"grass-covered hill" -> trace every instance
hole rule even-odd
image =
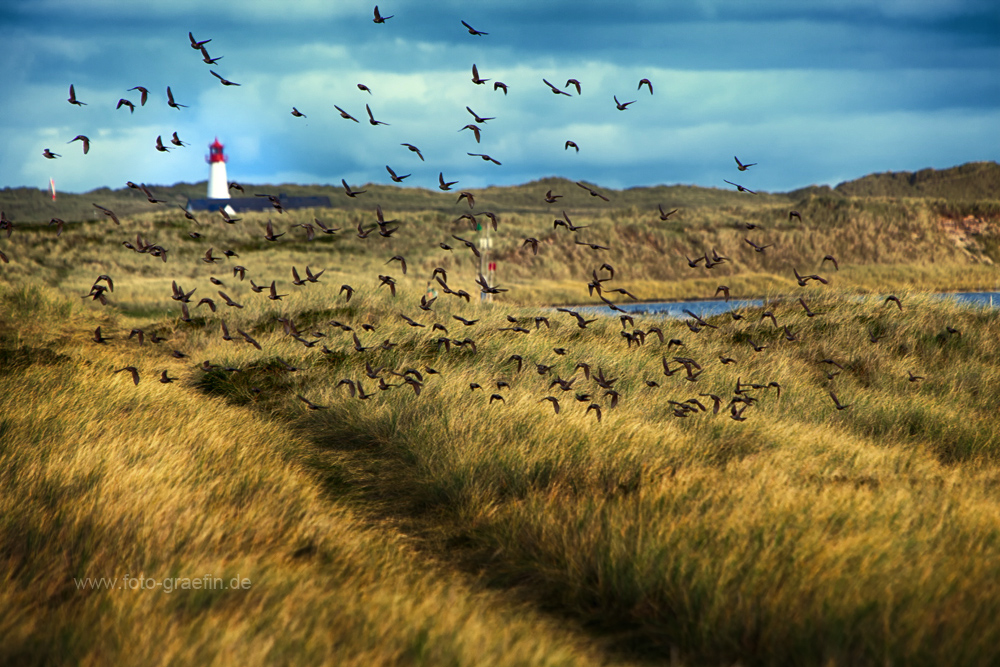
[[[888,172],[868,175],[858,179],[836,185],[835,192],[850,197],[920,197],[959,201],[994,200],[1000,199],[1000,165],[995,162],[974,162],[943,170],[925,169],[914,172]]]
[[[1000,431],[1000,317],[995,309],[961,307],[921,291],[996,286],[995,200],[847,196],[822,190],[769,196],[680,187],[609,191],[607,204],[565,180],[476,192],[474,208],[456,194],[375,187],[346,208],[244,214],[233,224],[109,190],[80,196],[61,229],[11,208],[0,236],[0,438],[0,665],[124,665],[724,665],[994,665],[1000,661]],[[764,295],[766,304],[702,321],[552,308],[557,304],[600,304],[595,288],[609,300],[712,297],[723,284],[734,297]],[[498,264],[493,302],[480,301],[471,214],[485,225],[487,209],[499,216],[491,256]],[[379,235],[375,205],[393,222]],[[550,207],[542,198],[549,189],[564,197]],[[116,209],[118,225],[91,204]],[[567,215],[579,230],[552,224]]]
[[[543,213],[565,205],[597,210],[633,209],[640,211],[656,211],[661,204],[666,211],[675,208],[727,208],[746,204],[746,197],[733,190],[686,185],[665,185],[609,190],[610,203],[591,196],[567,179],[552,177],[517,186],[490,187],[475,191],[483,203],[500,211],[514,213]],[[840,184],[832,189],[827,186],[813,186],[788,193],[760,193],[756,199],[764,204],[795,206],[810,198],[867,197],[920,198],[967,204],[978,201],[1000,201],[1000,165],[994,162],[978,162],[943,170],[927,169],[921,171],[874,174]],[[143,193],[126,187],[97,189],[83,194],[60,193],[54,203],[47,191],[23,187],[0,189],[0,209],[13,219],[24,221],[47,221],[52,217],[74,220],[98,219],[91,203],[99,203],[128,216],[153,210]],[[367,196],[349,199],[340,185],[242,184],[248,197],[254,193],[285,194],[289,196],[329,195],[335,208],[349,210],[371,208],[373,201],[398,211],[451,211],[454,196],[433,190],[372,184],[357,185]],[[206,182],[178,183],[170,186],[149,184],[155,195],[172,206],[205,196]],[[542,198],[548,190],[565,195],[563,204],[547,205]],[[600,184],[589,184],[600,189]]]

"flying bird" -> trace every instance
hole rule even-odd
[[[610,201],[607,197],[585,185],[580,182],[575,182],[578,186],[586,190],[593,196],[598,197],[607,202]]]
[[[725,179],[722,180],[727,183],[736,187],[739,192],[746,192],[752,194],[757,194],[756,192],[744,187],[744,186],[734,183]]]
[[[259,350],[262,350],[262,346],[254,339],[248,334],[240,329],[237,329],[237,332],[249,343]]]
[[[268,220],[266,224],[266,230],[264,238],[269,241],[276,241],[279,237],[284,235],[286,233],[274,234],[273,225],[271,220]]]
[[[68,142],[66,143],[72,143],[79,140],[83,143],[83,153],[86,154],[89,152],[90,145],[90,141],[88,137],[82,134],[78,135]]]
[[[466,153],[470,156],[479,157],[485,161],[491,162],[497,165],[503,164],[497,160],[486,154],[482,154]]]
[[[187,105],[180,104],[175,101],[170,86],[167,87],[168,106],[175,108],[179,110],[182,107],[187,107]]]
[[[635,103],[635,101],[626,102],[622,102],[618,101],[616,96],[613,96],[616,104],[617,109],[621,111],[626,110],[629,105]]]
[[[564,145],[564,150],[568,150],[571,147],[575,149],[578,154],[579,150],[579,147],[575,142],[571,140],[567,140]]]
[[[744,238],[745,242],[749,244],[755,251],[759,253],[763,253],[766,249],[766,248],[773,247],[773,244],[769,244],[762,246],[759,245],[747,238]],[[799,283],[803,285],[805,283]]]
[[[576,78],[568,79],[565,85],[567,87],[573,85],[577,91],[578,95],[582,94],[581,84]]]
[[[651,83],[648,78],[642,78],[639,82],[637,90],[641,90],[642,86],[645,84],[648,88],[651,95],[653,94],[653,88]]]
[[[115,370],[114,373],[116,374],[124,371],[128,371],[131,375],[134,384],[137,385],[139,382],[139,373],[136,367],[132,366],[127,366],[120,369]]]
[[[222,84],[222,85],[227,86],[240,86],[241,84],[230,81],[221,76],[213,70],[210,70],[211,74],[218,78]]]
[[[82,106],[87,105],[76,98],[74,86],[71,83],[69,90],[69,95],[68,102],[73,105]]]
[[[353,191],[347,183],[345,179],[342,179],[342,183],[346,193],[348,197],[353,198],[362,193],[366,192],[366,190]]]
[[[95,203],[92,204],[92,205],[115,222],[115,224],[120,226],[120,222],[118,218],[115,213],[111,210]]]
[[[392,181],[395,182],[400,183],[405,179],[412,175],[408,174],[402,176],[398,176],[387,164],[386,169],[390,175]]]
[[[480,79],[477,67],[474,63],[472,66],[472,79],[471,79],[474,84],[481,85],[490,80],[488,79]]]
[[[502,89],[506,97],[508,87],[505,83],[498,81],[497,80],[494,84],[494,92],[498,89]]]
[[[370,88],[366,85],[362,83],[360,83],[356,85],[358,89],[364,92],[368,92],[371,96],[373,94]]]
[[[301,117],[306,118],[307,116],[299,111],[298,109],[293,106],[291,113],[294,117]]]
[[[372,126],[385,125],[389,125],[388,123],[376,120],[373,116],[372,112],[368,104],[366,104],[366,110],[369,118],[369,122]]]
[[[203,58],[203,62],[207,64],[214,64],[223,58],[221,57],[211,58],[206,49],[203,45],[200,49]]]
[[[467,129],[472,130],[475,137],[477,143],[480,143],[481,132],[479,127],[473,124],[468,124],[458,131],[460,132]]]
[[[124,98],[120,98],[116,106],[116,110],[124,106],[129,107],[130,113],[134,113],[135,105],[130,101]]]
[[[745,164],[740,161],[738,157],[734,156],[734,160],[736,161],[739,171],[746,171],[750,167],[756,165],[758,163],[751,163]]]
[[[543,82],[549,87],[554,94],[559,94],[567,96],[571,96],[570,94],[556,87],[545,79],[543,77]]]
[[[345,119],[351,120],[355,122],[360,122],[355,118],[337,105],[334,105],[335,109],[339,112],[341,117]]]
[[[481,117],[473,111],[470,107],[466,106],[467,111],[474,117],[476,123],[481,123],[485,124],[487,121],[496,119],[493,117]]]
[[[171,150],[162,143],[162,137],[158,134],[156,141],[155,147],[157,151],[163,152],[167,152]]]
[[[450,182],[446,182],[443,177],[443,172],[439,172],[439,189],[443,191],[451,190],[451,186],[455,185],[459,181]]]
[[[846,405],[841,404],[836,395],[833,391],[830,391],[829,394],[835,405],[838,411],[846,409],[852,406],[850,404]]]
[[[420,149],[413,145],[408,143],[402,143],[401,145],[406,147],[412,152],[416,153],[421,160],[424,161],[424,158],[421,153]]]
[[[144,106],[148,98],[148,91],[145,87],[139,86],[135,86],[137,87],[130,88],[129,91],[140,91],[140,106]]]
[[[662,205],[658,205],[660,220],[664,221],[668,219],[670,216],[678,211],[678,209],[674,209],[668,212],[664,212]]]
[[[173,145],[180,147],[188,145],[187,143],[182,141],[179,137],[176,131],[172,133],[171,141]]]
[[[48,159],[53,159],[61,157],[61,155],[53,153],[46,147],[43,151],[43,156]]]
[[[467,29],[470,35],[477,36],[482,36],[490,34],[485,32],[474,29],[473,27],[463,20],[461,22]]]
[[[377,24],[382,24],[387,20],[393,18],[394,15],[385,16],[383,17],[380,13],[377,4],[374,8],[374,15],[373,22]]]
[[[211,39],[203,40],[199,41],[194,38],[192,32],[189,32],[189,38],[191,46],[194,50],[198,50],[205,44],[211,41]]]

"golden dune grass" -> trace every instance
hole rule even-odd
[[[269,243],[246,232],[267,219],[250,217],[241,229],[211,226],[212,241],[189,242],[174,215],[135,220],[127,233],[87,224],[55,238],[52,230],[17,230],[0,305],[0,472],[0,577],[0,657],[10,663],[125,663],[584,664],[678,656],[697,663],[990,664],[996,661],[998,415],[997,312],[962,308],[917,293],[916,287],[942,280],[989,282],[993,270],[956,254],[921,270],[906,264],[923,246],[879,249],[864,215],[848,208],[834,231],[771,230],[785,251],[763,259],[740,245],[741,231],[694,221],[688,229],[645,232],[628,212],[598,224],[591,238],[615,240],[618,284],[641,294],[709,295],[723,281],[740,294],[786,295],[768,307],[801,338],[791,343],[754,308],[694,335],[679,321],[637,316],[636,328],[656,326],[685,345],[669,349],[650,333],[642,346],[627,347],[617,317],[579,328],[570,316],[529,304],[588,301],[584,284],[599,255],[549,242],[537,261],[510,247],[499,284],[515,289],[492,305],[478,306],[468,250],[428,254],[414,238]],[[250,577],[250,591],[77,591],[73,576],[199,576]],[[788,270],[832,243],[890,253],[888,265],[848,257],[828,287],[797,288]],[[431,314],[415,307],[431,269],[440,264],[474,296],[471,304],[441,294]],[[182,323],[169,286],[175,279],[199,299],[221,289],[246,307],[192,310],[195,324]],[[424,375],[420,397],[405,385],[382,393],[365,374],[364,362],[401,372],[414,367]],[[671,254],[695,246],[735,256],[720,272],[692,271]],[[736,422],[727,408],[737,380],[782,386],[749,392],[759,400]],[[230,275],[237,260],[259,281],[277,280],[286,301],[270,302]],[[113,246],[138,232],[172,249],[168,263]],[[696,382],[663,375],[662,357],[694,357],[706,369]],[[618,379],[619,407],[573,367],[580,360]],[[108,308],[82,298],[99,272],[117,280]],[[914,221],[892,208],[868,220],[931,233],[919,210]],[[319,285],[290,286],[292,264],[328,270]],[[478,348],[437,348],[433,322],[444,323],[451,339],[473,338]],[[236,249],[241,258],[210,267],[197,260],[209,246]],[[514,235],[541,234],[550,220],[511,216]],[[276,317],[289,316],[316,346],[308,348],[285,335]],[[534,369],[538,362],[577,382],[565,393]],[[429,216],[434,241],[465,233],[457,225]],[[126,338],[135,326],[169,338],[158,346]],[[348,323],[371,350],[361,354],[331,320]],[[336,383],[360,379],[374,396],[362,402]],[[899,290],[903,310],[857,291]],[[676,418],[673,403],[695,398],[709,409]],[[396,299],[374,278],[387,270],[401,282]],[[408,254],[409,275],[383,263],[396,253]],[[532,333],[501,332],[511,314]],[[836,359],[845,369],[830,381],[823,358]],[[88,339],[97,324],[112,341],[100,347]],[[113,369],[137,365],[140,385]],[[238,327],[262,343],[260,352],[238,338]],[[337,291],[345,281],[359,290],[349,303]],[[798,295],[824,315],[806,319]],[[179,380],[166,386],[155,381],[163,368]],[[237,342],[220,340],[223,316]],[[526,361],[520,374],[507,359],[516,352]],[[362,214],[343,213],[337,224],[356,224]],[[549,316],[553,328],[533,328],[537,315]],[[852,408],[834,410],[830,389]],[[207,373],[195,368],[206,358],[220,368]],[[721,396],[720,414],[702,393]],[[309,412],[298,394],[325,408]],[[452,314],[481,320],[466,328]],[[559,397],[559,416],[543,397]],[[427,326],[409,327],[400,312]],[[927,377],[911,384],[907,370]]]

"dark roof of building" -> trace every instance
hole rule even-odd
[[[186,207],[188,211],[217,211],[227,206],[236,212],[255,211],[267,211],[273,208],[271,201],[265,197],[238,197],[240,198],[220,199],[207,198],[201,199],[189,199]],[[332,205],[328,196],[291,197],[279,194],[279,201],[283,209],[312,208],[328,208]]]

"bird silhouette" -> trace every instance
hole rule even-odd
[[[194,50],[199,50],[203,45],[208,43],[212,41],[211,39],[203,40],[199,41],[194,38],[192,31],[188,33],[191,46]]]
[[[470,153],[466,154],[470,156],[479,157],[485,161],[491,162],[499,166],[502,163],[497,160],[486,154]]]
[[[637,90],[641,90],[642,86],[645,85],[647,86],[651,96],[653,93],[653,86],[648,78],[642,78],[639,82]]]
[[[384,16],[380,14],[377,4],[374,8],[374,15],[373,22],[377,24],[381,24],[385,22],[385,21],[394,17],[394,15]]]
[[[741,185],[732,182],[725,179],[722,180],[727,183],[736,187],[739,192],[746,192],[750,194],[757,194],[756,192],[749,189]]]
[[[471,79],[474,84],[481,85],[485,83],[491,79],[484,79],[480,78],[477,67],[474,63],[472,66],[472,79]]]
[[[241,84],[233,82],[223,77],[217,73],[213,70],[209,70],[211,74],[220,80],[221,84],[225,86],[240,86]]]
[[[201,46],[199,49],[202,55],[202,61],[207,64],[214,64],[223,58],[221,57],[212,58],[205,47]]]
[[[144,106],[148,98],[148,91],[145,87],[139,86],[135,86],[137,87],[130,88],[129,91],[140,91],[140,106]]]
[[[139,372],[136,367],[132,366],[127,366],[120,369],[114,371],[115,374],[126,371],[130,373],[133,381],[134,385],[138,385],[140,378]]]
[[[589,187],[578,181],[576,184],[583,189],[588,191],[591,196],[597,197],[607,202],[610,201],[609,198]]]
[[[168,106],[178,109],[178,110],[183,107],[187,108],[187,105],[180,104],[175,101],[172,92],[170,85],[167,88]]]
[[[571,96],[570,94],[558,88],[543,78],[543,82],[549,87],[554,94],[559,94],[567,96]]]
[[[334,103],[333,108],[340,112],[340,117],[348,120],[352,120],[356,123],[362,122],[356,118],[339,107]]]
[[[481,129],[476,125],[472,124],[468,124],[459,130],[459,132],[468,129],[472,131],[475,137],[476,142],[480,144],[481,133]]]
[[[635,101],[625,102],[624,103],[619,101],[615,95],[614,97],[615,104],[618,110],[622,111],[626,110],[628,106],[635,103]]]
[[[496,119],[493,117],[481,117],[469,107],[466,105],[466,110],[473,116],[476,123],[485,124],[487,121]]]
[[[386,164],[386,169],[390,175],[392,181],[397,183],[401,183],[405,179],[412,175],[408,174],[400,176],[396,174],[397,173]]]
[[[92,205],[112,220],[115,224],[120,226],[120,221],[117,216],[113,211],[109,209],[94,203]]]
[[[674,209],[668,212],[665,212],[662,205],[658,205],[659,214],[660,220],[665,221],[672,215],[678,211],[678,209]]]
[[[81,141],[83,146],[83,153],[86,154],[89,152],[90,144],[90,140],[87,136],[80,134],[75,137],[67,143],[72,143],[76,141]]]
[[[443,176],[443,172],[439,172],[439,189],[443,191],[451,190],[451,186],[452,186],[458,183],[458,181],[446,182]]]
[[[424,161],[424,158],[419,148],[411,144],[407,143],[402,143],[401,145],[406,147],[412,152],[417,154],[421,161]]]
[[[369,122],[372,126],[385,125],[389,125],[388,123],[381,121],[376,120],[373,116],[370,106],[367,103],[365,106],[367,114],[369,118]]]
[[[836,395],[833,391],[829,391],[829,395],[833,401],[836,408],[839,411],[852,407],[849,403],[848,405],[841,404]]]
[[[342,184],[348,197],[353,198],[362,193],[366,192],[366,190],[355,191],[350,188],[345,179],[342,179]]]
[[[69,90],[69,95],[68,102],[74,105],[83,106],[87,104],[80,101],[76,98],[76,96],[74,87],[71,83]]]
[[[461,22],[467,29],[469,34],[475,36],[484,36],[489,34],[489,33],[476,30],[473,27],[463,20]]]

